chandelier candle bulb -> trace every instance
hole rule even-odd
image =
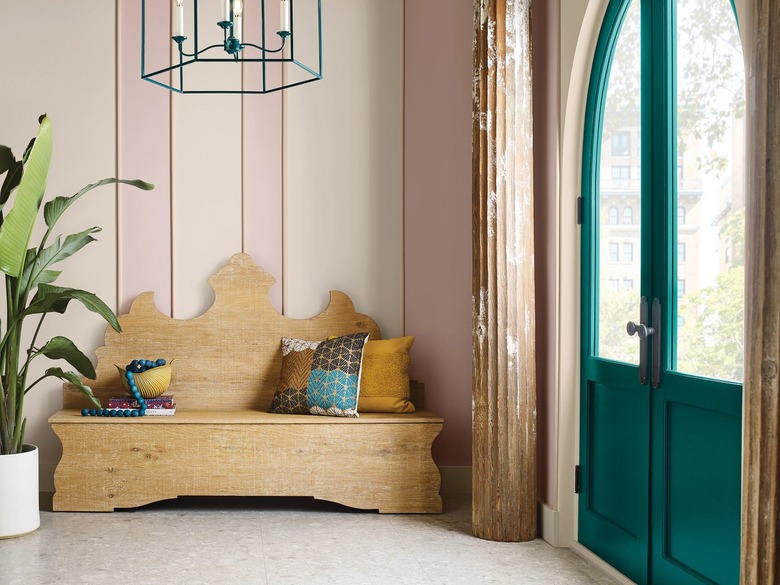
[[[184,37],[184,11],[183,0],[175,0],[175,20],[174,37]]]
[[[242,28],[243,16],[242,18],[243,9],[242,0],[234,0],[233,11],[234,15],[233,28],[233,35],[237,41],[241,42],[242,36]]]
[[[221,7],[221,22],[228,23],[231,21],[231,0],[222,0]]]
[[[289,0],[280,0],[280,32],[290,32],[290,4]]]

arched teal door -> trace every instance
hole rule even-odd
[[[582,191],[582,318],[579,541],[637,583],[664,585],[711,583],[737,584],[739,576],[742,374],[744,282],[744,70],[735,11],[729,0],[612,0],[608,7],[596,50],[586,112]]]

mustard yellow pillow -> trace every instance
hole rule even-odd
[[[409,400],[410,387],[409,378],[410,349],[414,341],[413,335],[399,338],[383,340],[369,341],[365,344],[360,384],[360,391],[358,399],[358,412],[383,412],[404,413],[415,412],[415,407]]]

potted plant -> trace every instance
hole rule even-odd
[[[51,122],[44,114],[40,117],[38,135],[29,143],[20,161],[16,159],[8,147],[0,145],[0,178],[5,175],[0,191],[0,268],[5,280],[5,314],[0,310],[0,538],[18,536],[35,530],[39,525],[38,484],[38,448],[24,443],[26,420],[24,414],[25,395],[45,378],[53,377],[72,383],[95,404],[99,405],[90,388],[83,384],[78,373],[51,366],[37,379],[30,381],[28,377],[32,361],[42,356],[55,360],[64,360],[85,378],[95,379],[95,371],[90,359],[66,337],[56,336],[42,344],[38,338],[44,318],[51,313],[63,313],[73,299],[102,317],[118,332],[120,327],[115,313],[95,295],[84,290],[52,285],[62,271],[52,268],[55,264],[71,256],[93,240],[100,227],[90,227],[81,232],[64,236],[54,234],[55,225],[68,208],[89,191],[106,184],[124,183],[143,189],[153,189],[152,185],[139,180],[128,181],[108,178],[86,186],[72,196],[55,198],[43,204],[52,150]],[[30,247],[30,240],[42,206],[45,230],[37,247]],[[30,338],[23,326],[28,317],[36,323]],[[9,212],[4,209],[13,193],[13,205]]]

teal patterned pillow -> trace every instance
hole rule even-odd
[[[312,414],[331,416],[358,417],[357,408],[361,367],[364,347],[369,335],[368,333],[358,333],[327,340],[322,342],[316,347],[307,386],[307,404]]]

